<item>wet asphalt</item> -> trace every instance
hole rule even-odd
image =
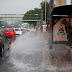
[[[9,50],[5,51],[4,56],[3,58],[0,58],[0,72],[72,72],[72,57],[70,53],[69,54],[68,49],[66,49],[65,45],[61,45],[59,44],[53,45],[53,46],[50,50],[49,45],[49,34],[48,32],[44,33],[38,32],[28,32],[24,34],[16,38],[16,39]]]

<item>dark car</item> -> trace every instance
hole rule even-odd
[[[10,41],[9,36],[5,36],[7,35],[2,31],[0,31],[0,56],[3,57],[4,51],[10,48]]]

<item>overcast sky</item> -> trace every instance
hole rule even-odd
[[[22,14],[26,13],[26,11],[36,8],[40,8],[40,2],[42,2],[42,0],[0,0],[0,14]],[[72,0],[67,0],[67,4],[70,4],[70,1]]]
[[[67,5],[70,5],[71,4],[71,0],[65,0],[67,1]]]
[[[40,2],[42,2],[42,0],[0,0],[0,14],[6,14],[4,13],[8,14],[12,14],[10,13],[15,14],[23,14],[27,11],[35,8],[40,8]]]

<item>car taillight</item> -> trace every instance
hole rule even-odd
[[[13,32],[12,31],[12,33],[13,33]]]

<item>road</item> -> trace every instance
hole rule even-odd
[[[69,55],[67,48],[66,50],[65,45],[59,45],[61,44],[55,45],[53,45],[53,48],[49,48],[49,34],[48,32],[44,33],[38,32],[28,32],[26,33],[21,36],[16,38],[16,40],[11,47],[9,51],[7,50],[5,53],[3,58],[1,59],[0,57],[0,72],[72,72],[72,57],[70,53]]]

